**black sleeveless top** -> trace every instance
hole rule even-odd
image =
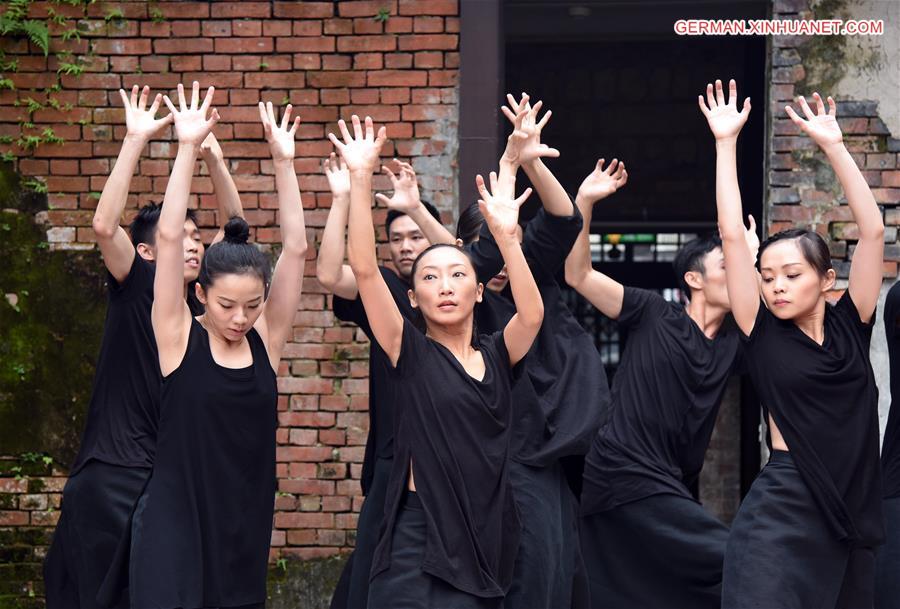
[[[213,361],[207,332],[196,319],[192,320],[186,355],[178,368],[163,379],[156,460],[151,478],[135,512],[131,557],[131,596],[133,609],[164,607],[222,607],[264,602],[266,598],[266,578],[276,486],[275,471],[275,434],[277,425],[276,378],[262,340],[254,328],[247,333],[254,363],[247,368],[229,369]]]

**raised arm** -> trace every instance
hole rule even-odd
[[[300,122],[299,115],[291,123],[292,105],[287,105],[279,127],[271,101],[265,105],[259,102],[260,117],[273,160],[276,188],[278,199],[282,250],[275,267],[264,310],[257,323],[263,334],[272,367],[277,371],[284,345],[291,331],[300,300],[307,248],[306,232],[299,186],[294,167],[295,145],[295,135]]]
[[[716,79],[715,92],[712,84],[707,84],[706,104],[702,95],[698,97],[698,104],[707,121],[716,141],[716,199],[719,231],[722,241],[726,272],[726,281],[733,317],[746,336],[751,334],[760,305],[760,292],[754,257],[750,249],[743,220],[742,205],[736,166],[737,140],[741,129],[746,122],[750,111],[750,98],[745,98],[741,112],[737,111],[737,88],[733,78],[729,83],[729,96],[726,104],[721,81]]]
[[[593,268],[590,251],[590,230],[593,207],[596,202],[611,195],[626,184],[628,175],[624,164],[615,159],[604,169],[605,159],[600,158],[594,169],[585,179],[579,187],[575,202],[583,217],[583,226],[575,243],[565,262],[565,277],[568,284],[589,301],[603,314],[611,319],[617,319],[621,313],[623,303],[624,289],[623,285]]]
[[[210,118],[206,117],[213,99],[214,89],[210,87],[202,104],[199,104],[199,84],[194,81],[190,105],[186,103],[183,85],[178,85],[179,108],[177,110],[167,95],[164,99],[174,118],[175,129],[178,140],[178,149],[166,190],[157,230],[157,256],[154,286],[154,300],[152,308],[152,323],[158,347],[162,375],[167,375],[179,366],[187,346],[191,315],[184,297],[183,262],[183,248],[184,224],[194,169],[201,144],[218,119],[218,112],[213,108]]]
[[[372,176],[379,163],[380,152],[386,138],[385,128],[381,126],[376,136],[371,117],[365,117],[365,132],[357,115],[352,115],[352,126],[355,133],[351,136],[344,121],[340,120],[338,125],[343,137],[343,142],[330,132],[328,137],[339,151],[349,170],[351,187],[348,238],[348,258],[357,283],[361,299],[368,316],[374,337],[395,367],[399,360],[403,328],[403,318],[378,268],[374,228],[371,209]]]
[[[200,153],[208,168],[212,182],[219,209],[219,220],[220,228],[211,243],[215,243],[224,239],[224,227],[230,218],[237,216],[243,217],[243,211],[239,193],[225,161],[223,152],[214,134],[210,133],[201,145]]]
[[[532,192],[530,187],[517,199],[514,194],[515,180],[505,177],[500,180],[495,172],[490,173],[490,193],[481,175],[476,176],[476,183],[481,199],[477,202],[505,262],[516,312],[504,328],[504,339],[512,366],[516,365],[529,351],[541,327],[544,309],[541,295],[522,250],[517,233],[519,208]]]
[[[127,131],[121,150],[111,173],[105,184],[93,218],[92,225],[106,268],[117,282],[121,282],[128,276],[134,260],[135,248],[126,232],[120,225],[121,217],[127,202],[131,180],[143,149],[151,138],[172,122],[172,114],[160,119],[154,119],[163,95],[157,94],[150,108],[146,109],[150,89],[146,86],[140,91],[136,84],[132,89],[130,99],[124,90],[119,90],[124,105]]]
[[[323,232],[317,259],[317,279],[324,288],[335,295],[348,300],[354,300],[358,294],[358,288],[354,274],[349,265],[344,264],[345,248],[345,234],[347,227],[350,203],[350,173],[344,161],[332,153],[324,160],[323,167],[332,195],[332,203]]]
[[[573,204],[567,192],[543,162],[542,158],[555,158],[559,156],[559,151],[541,143],[542,130],[553,114],[548,110],[538,122],[537,118],[542,106],[542,100],[531,106],[527,93],[523,93],[518,103],[512,95],[506,95],[510,107],[504,106],[500,109],[513,125],[514,130],[508,139],[504,157],[508,162],[522,167],[534,187],[547,213],[557,216],[571,216],[574,212]]]
[[[859,169],[843,143],[842,134],[836,119],[836,106],[832,97],[827,98],[829,109],[827,113],[822,99],[818,93],[813,93],[818,113],[814,115],[804,97],[799,97],[799,104],[807,119],[801,119],[789,105],[785,109],[790,118],[805,133],[817,143],[826,155],[842,186],[854,219],[859,229],[859,240],[853,254],[849,276],[849,292],[862,321],[868,322],[873,316],[882,284],[882,268],[884,248],[884,226],[882,217],[873,195]]]
[[[394,191],[390,198],[380,193],[375,195],[376,200],[382,202],[390,209],[401,212],[409,216],[416,224],[431,244],[439,243],[454,244],[456,239],[437,219],[432,216],[421,202],[415,172],[411,164],[393,159],[398,167],[397,175],[386,165],[382,165],[382,171],[390,178]]]

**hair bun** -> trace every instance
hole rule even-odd
[[[247,222],[242,218],[238,216],[233,216],[227,223],[224,228],[224,240],[230,243],[239,244],[247,243],[250,235],[250,228]]]

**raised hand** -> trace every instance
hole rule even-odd
[[[507,145],[504,155],[504,160],[521,165],[531,163],[541,158],[554,158],[559,156],[559,151],[541,143],[541,133],[553,113],[548,110],[538,122],[537,118],[543,102],[539,100],[533,107],[530,105],[529,96],[523,92],[521,99],[518,103],[511,94],[507,94],[508,107],[502,105],[501,110],[515,128],[508,138]]]
[[[154,118],[162,100],[162,94],[157,94],[150,108],[146,109],[150,88],[146,86],[139,92],[139,87],[135,84],[131,91],[130,99],[123,88],[119,90],[124,106],[127,131],[126,137],[138,138],[146,142],[156,135],[166,126],[174,122],[172,113],[160,119]]]
[[[349,198],[351,188],[349,171],[346,164],[342,158],[332,152],[329,157],[323,160],[323,169],[331,191],[333,199],[337,199],[341,197]]]
[[[759,249],[760,245],[760,241],[756,231],[756,224],[753,215],[748,215],[749,228],[745,228],[745,240],[751,253],[755,256]]]
[[[201,153],[206,157],[216,160],[221,160],[225,157],[222,150],[212,130],[203,141],[201,144],[200,149]]]
[[[490,172],[490,192],[489,192],[481,175],[476,175],[476,184],[480,197],[478,202],[479,208],[492,234],[496,240],[507,239],[518,239],[517,235],[519,210],[524,201],[530,196],[532,189],[528,188],[518,198],[514,198],[515,178],[503,179],[498,179],[496,172]]]
[[[295,153],[295,135],[300,123],[300,116],[296,117],[291,124],[292,105],[288,103],[279,126],[273,106],[271,102],[265,103],[259,101],[259,112],[265,135],[274,161],[293,161]]]
[[[836,119],[836,105],[834,100],[831,96],[827,97],[829,109],[826,113],[822,97],[815,91],[813,95],[817,108],[817,114],[813,114],[804,96],[798,97],[798,101],[803,112],[808,120],[804,120],[798,116],[791,106],[785,106],[786,113],[796,125],[822,148],[832,145],[842,143],[842,133]]]
[[[364,130],[357,115],[352,115],[351,120],[354,132],[352,137],[348,131],[345,121],[339,120],[338,125],[344,141],[339,140],[332,132],[327,135],[340,153],[350,172],[366,172],[373,173],[379,162],[380,153],[386,138],[386,131],[384,126],[380,127],[376,135],[372,119],[366,115],[364,120],[365,126]]]
[[[218,111],[213,107],[208,120],[206,117],[213,99],[214,87],[210,86],[202,103],[198,108],[199,100],[199,83],[194,81],[192,87],[192,93],[190,106],[186,102],[183,85],[179,83],[177,88],[180,108],[176,108],[168,96],[163,96],[164,101],[172,113],[174,120],[176,134],[180,144],[200,146],[219,119]]]
[[[749,97],[745,98],[741,112],[737,111],[737,88],[735,82],[732,78],[729,82],[729,97],[727,103],[724,98],[721,79],[715,81],[715,96],[712,83],[707,85],[705,104],[702,95],[698,97],[698,103],[701,111],[707,119],[711,130],[717,140],[730,139],[736,139],[741,129],[746,122],[751,108]]]
[[[604,170],[605,159],[600,158],[594,169],[583,181],[578,190],[578,196],[593,203],[609,196],[627,183],[628,176],[624,163],[614,158]]]
[[[376,200],[384,204],[390,209],[409,214],[420,205],[420,197],[415,172],[412,166],[408,163],[393,159],[399,168],[398,174],[393,173],[387,165],[382,166],[382,170],[390,178],[393,188],[393,195],[389,198],[385,195],[380,193],[375,195]]]

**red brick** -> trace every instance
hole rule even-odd
[[[390,14],[396,14],[396,0],[346,0],[338,3],[338,14],[344,17],[352,17],[373,16],[378,15],[382,9],[387,9]]]
[[[413,27],[413,31],[417,33],[444,33],[444,21],[442,17],[422,16],[418,16],[414,18]]]
[[[339,52],[361,52],[384,51],[394,51],[397,47],[397,41],[396,36],[390,35],[358,35],[341,37],[337,39],[337,48]]]
[[[380,21],[369,18],[357,18],[353,20],[353,33],[358,35],[373,34],[380,34],[384,33],[384,25]]]
[[[266,87],[283,88],[300,88],[304,87],[304,74],[296,72],[278,73],[261,72],[246,74],[244,78],[244,85],[251,88],[262,88]],[[254,109],[257,113],[256,117],[258,121],[258,109]]]
[[[428,73],[423,71],[403,70],[384,70],[368,72],[367,81],[368,86],[406,86],[410,87],[425,86],[427,83]]]
[[[232,35],[232,22],[228,20],[211,20],[203,22],[202,27],[203,37],[227,37]]]
[[[327,513],[278,513],[275,515],[274,526],[280,528],[298,529],[309,528],[328,528],[334,526],[334,515]]]
[[[271,53],[274,49],[273,38],[221,38],[215,40],[215,53]]]
[[[414,59],[414,66],[417,68],[422,68],[426,69],[433,68],[439,68],[443,67],[443,53],[439,52],[420,52],[415,54]]]
[[[350,70],[352,67],[352,57],[348,55],[322,55],[322,70]]]
[[[457,0],[399,0],[399,15],[450,15],[454,16],[459,14],[458,4]]]
[[[154,41],[154,51],[158,54],[180,54],[203,53],[212,53],[214,45],[213,40],[200,38],[201,39],[160,39]]]
[[[384,59],[386,68],[391,69],[405,69],[412,68],[413,64],[413,55],[410,53],[393,53],[389,54],[385,54]]]
[[[293,22],[293,34],[296,36],[321,36],[323,32],[323,22],[320,20],[302,20]]]
[[[353,21],[349,19],[329,19],[324,21],[324,34],[353,34]]]
[[[271,17],[271,2],[255,2],[243,0],[240,2],[218,2],[212,3],[211,12],[211,17],[224,17],[228,18],[241,17],[257,17],[262,18]]]
[[[95,52],[104,55],[146,55],[152,52],[150,39],[124,39],[116,38],[114,39],[99,39],[93,42]]]
[[[29,517],[28,512],[20,511],[1,510],[0,513],[0,526],[26,526],[29,522]]]
[[[324,36],[322,37],[310,37],[280,38],[276,39],[276,52],[334,52],[335,48],[335,37]]]
[[[326,88],[351,87],[366,86],[366,76],[364,72],[346,71],[330,71],[328,72],[311,72],[307,74],[307,79],[309,87]]]
[[[400,37],[399,42],[399,49],[402,50],[458,50],[458,36],[449,34],[415,34]]]
[[[412,32],[413,23],[413,19],[409,17],[392,16],[385,25],[385,33],[407,33]]]
[[[171,32],[172,36],[181,38],[186,37],[195,37],[200,35],[200,22],[195,20],[189,21],[173,21],[171,24]]]

